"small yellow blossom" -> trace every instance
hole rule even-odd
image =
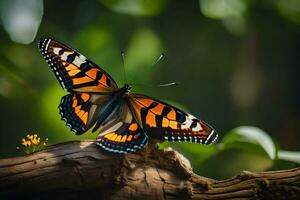
[[[48,138],[47,138],[42,142],[41,143],[41,138],[36,134],[27,134],[26,137],[21,139],[21,148],[24,152],[28,154],[38,151],[42,150],[47,144]],[[20,149],[20,147],[17,147],[17,149]]]

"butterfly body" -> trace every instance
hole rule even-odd
[[[214,129],[203,121],[173,106],[153,98],[144,95],[131,93],[131,85],[125,84],[122,88],[118,88],[117,84],[110,75],[94,63],[75,50],[62,43],[50,38],[42,38],[39,43],[39,47],[41,52],[55,74],[63,89],[70,93],[62,98],[59,107],[61,117],[71,129],[74,132],[79,135],[92,128],[92,132],[98,132],[97,143],[101,148],[114,153],[124,153],[133,152],[138,150],[144,148],[150,139],[156,139],[164,141],[181,142],[190,142],[206,144],[214,143],[218,136]]]
[[[97,121],[95,126],[92,131],[93,132],[95,132],[108,118],[109,120],[111,115],[112,117],[115,111],[116,112],[120,106],[122,102],[123,101],[124,101],[126,96],[130,91],[131,87],[127,84],[125,84],[124,87],[123,87],[116,91],[112,93],[110,99],[104,104],[99,112]]]

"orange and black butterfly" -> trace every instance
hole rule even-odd
[[[108,151],[116,153],[121,153],[134,152],[140,149],[144,148],[150,138],[174,142],[181,142],[179,141],[207,144],[213,143],[218,136],[214,129],[204,122],[185,112],[168,104],[150,97],[130,92],[131,87],[126,83],[122,88],[118,88],[117,84],[112,77],[97,65],[73,49],[53,39],[47,38],[42,38],[39,43],[39,49],[50,66],[64,90],[68,91],[70,94],[62,97],[59,107],[59,111],[62,118],[71,129],[78,135],[82,134],[93,127],[92,132],[98,131],[97,143],[100,147]]]

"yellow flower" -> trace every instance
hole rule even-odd
[[[48,138],[45,138],[47,139],[41,141],[41,138],[36,134],[27,134],[26,137],[21,139],[21,148],[16,148],[18,149],[22,149],[25,153],[29,154],[34,152],[42,150],[47,144]]]
[[[21,144],[26,147],[27,145],[27,140],[23,139],[22,138],[22,143]]]
[[[27,135],[27,138],[31,140],[33,139],[33,135]]]
[[[32,140],[32,142],[31,140],[32,144],[37,145],[38,144],[37,140]]]
[[[31,146],[31,141],[27,140],[22,140],[23,142],[21,144],[26,147],[29,146]]]
[[[31,140],[32,143],[36,145],[40,143],[40,139],[35,137]]]

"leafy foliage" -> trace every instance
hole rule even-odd
[[[298,0],[279,1],[216,0],[182,1],[156,0],[123,0],[53,1],[28,0],[26,6],[22,0],[3,0],[0,4],[0,42],[0,157],[19,155],[14,146],[19,145],[20,133],[29,130],[36,130],[41,134],[41,138],[49,138],[52,144],[69,140],[94,139],[97,135],[89,133],[76,137],[60,119],[57,107],[64,92],[36,48],[39,37],[48,36],[53,37],[70,45],[98,64],[114,77],[120,86],[125,82],[120,52],[125,50],[125,68],[128,82],[134,85],[133,91],[158,98],[190,111],[194,115],[212,124],[222,136],[218,144],[208,146],[186,143],[173,144],[163,143],[162,146],[172,146],[187,156],[199,174],[217,178],[228,177],[245,169],[259,171],[270,169],[280,169],[298,166],[300,162],[298,150],[300,146],[299,127],[299,61],[300,5]],[[178,87],[158,88],[145,86],[176,81],[180,83]],[[161,53],[165,53],[165,59],[153,66],[154,61]],[[227,131],[239,125],[252,125],[257,127],[243,126]]]

